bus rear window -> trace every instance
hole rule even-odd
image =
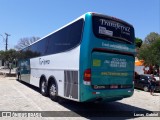
[[[125,22],[118,19],[113,18],[108,16],[101,16],[94,14],[93,13],[92,19],[93,31],[96,37],[103,39],[110,39],[117,40],[128,43],[134,43],[134,28],[132,26]]]

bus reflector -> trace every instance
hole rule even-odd
[[[91,69],[86,69],[84,72],[84,79],[83,77],[84,81],[85,86],[86,85],[90,85],[91,79]]]
[[[100,92],[92,92],[92,94],[100,94]]]

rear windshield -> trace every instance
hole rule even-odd
[[[96,37],[103,39],[107,39],[110,38],[111,40],[114,39],[116,40],[117,39],[124,42],[129,43],[134,43],[134,28],[129,24],[121,20],[115,19],[111,17],[107,16],[102,16],[94,14],[93,15],[92,17],[93,31]]]

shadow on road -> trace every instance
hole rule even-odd
[[[72,111],[76,113],[81,116],[85,117],[86,118],[105,117],[115,117],[115,120],[116,120],[118,116],[118,120],[121,116],[123,120],[124,119],[129,119],[137,117],[139,117],[134,115],[140,114],[145,116],[147,112],[148,113],[154,113],[151,111],[149,111],[145,109],[141,108],[126,104],[118,102],[99,103],[80,103],[72,101],[66,100],[64,101],[66,102],[60,103],[60,104]]]
[[[146,113],[154,113],[151,111],[149,111],[145,109],[134,106],[131,105],[118,102],[99,103],[82,103],[68,100],[61,98],[60,97],[59,104],[70,110],[69,112],[64,111],[60,111],[63,113],[58,112],[58,114],[57,115],[57,111],[52,111],[51,112],[50,116],[55,117],[83,117],[89,119],[108,119],[115,120],[120,119],[118,120],[130,119],[135,118],[140,116],[134,116],[137,115],[146,115]],[[36,87],[31,85],[24,82],[20,82],[23,84],[37,92],[40,92],[39,88]],[[56,116],[54,113],[56,112]]]
[[[40,89],[39,88],[27,83],[23,81],[20,81],[16,79],[17,81],[30,88],[37,92],[40,92]]]

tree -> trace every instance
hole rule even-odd
[[[142,45],[140,49],[139,48],[138,58],[144,60],[146,65],[149,65],[147,66],[152,65],[152,66],[155,65],[160,65],[160,37],[159,37],[160,35],[158,34],[156,34],[152,32],[153,33],[150,33],[146,38],[148,39],[145,39],[149,42],[146,43],[146,42],[143,44]]]
[[[13,62],[17,59],[18,55],[18,52],[16,50],[12,49],[11,49],[7,51],[0,51],[0,58],[6,62],[4,63],[8,66],[9,70],[9,75],[11,72]]]
[[[36,37],[32,36],[34,37],[29,37],[21,38],[18,42],[16,46],[15,44],[15,49],[18,50],[20,50],[28,46],[39,39],[40,39],[40,37]]]
[[[142,39],[138,38],[135,38],[135,44],[137,48],[140,48],[143,42]]]
[[[151,44],[150,49],[152,56],[152,61],[153,61],[155,65],[160,65],[160,38],[157,38],[153,44]]]
[[[160,35],[158,33],[152,32],[148,35],[147,36],[144,41],[145,44],[152,44],[156,39],[160,38]]]

